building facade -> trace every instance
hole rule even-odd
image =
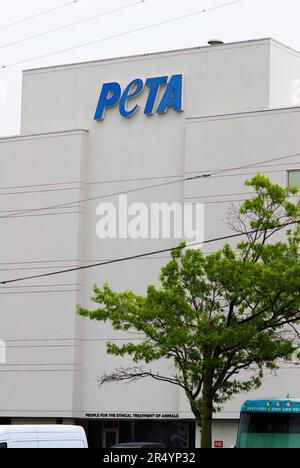
[[[106,355],[106,341],[121,343],[139,338],[133,335],[113,332],[109,324],[93,323],[76,315],[76,305],[94,308],[90,301],[94,284],[101,286],[106,280],[116,290],[130,289],[143,295],[149,282],[156,285],[161,267],[168,261],[168,253],[54,276],[36,278],[37,275],[84,266],[176,246],[180,238],[130,238],[122,237],[102,239],[97,235],[100,201],[120,204],[119,194],[128,194],[127,203],[193,203],[202,203],[202,238],[209,239],[232,233],[224,220],[232,203],[237,204],[251,196],[243,181],[258,172],[268,175],[275,182],[285,186],[291,180],[300,184],[300,54],[270,39],[252,41],[24,71],[23,85],[21,135],[0,139],[1,261],[1,281],[30,277],[26,280],[1,286],[0,336],[7,355],[0,367],[0,423],[77,422],[86,428],[91,447],[106,447],[117,441],[146,440],[162,441],[173,447],[192,447],[199,444],[199,435],[184,395],[178,388],[149,380],[130,385],[116,384],[98,388],[97,377],[116,368],[130,366],[131,362]],[[283,366],[276,375],[267,373],[264,384],[256,395],[284,396],[288,394],[298,397],[299,367],[292,362]],[[227,447],[234,444],[240,406],[246,394],[227,404],[214,421],[214,444]],[[107,107],[102,120],[94,118],[102,87],[106,83],[121,84],[102,96]],[[148,78],[168,77],[156,91],[144,84]],[[175,75],[183,79],[166,97],[167,85]],[[129,83],[137,79],[142,80],[127,90],[128,100],[122,103],[121,95]],[[182,182],[183,178],[223,171],[214,176]],[[205,253],[217,250],[223,242],[215,242],[202,248]],[[154,370],[168,372],[170,362],[158,362]],[[145,114],[152,89],[152,111]],[[130,118],[124,118],[120,109],[126,112],[136,111]]]

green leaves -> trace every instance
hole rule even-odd
[[[280,228],[283,224],[287,224],[298,218],[299,221],[300,207],[294,204],[289,201],[289,197],[296,194],[298,190],[297,188],[283,188],[278,185],[274,184],[264,175],[258,174],[253,179],[245,181],[245,185],[253,188],[256,196],[250,200],[245,201],[240,210],[240,214],[246,216],[250,222],[250,227],[253,229],[271,229]]]
[[[149,285],[146,296],[140,296],[131,291],[115,292],[106,284],[100,289],[95,286],[92,301],[100,307],[93,311],[78,307],[78,312],[81,316],[102,322],[110,322],[114,330],[133,331],[140,334],[140,341],[119,345],[114,342],[107,345],[108,353],[117,356],[130,356],[135,363],[150,364],[162,358],[168,359],[173,367],[173,376],[148,372],[128,372],[128,381],[149,377],[181,386],[185,391],[192,409],[199,423],[203,407],[207,407],[205,399],[211,398],[217,411],[226,400],[241,392],[247,392],[261,385],[264,368],[276,369],[278,359],[287,359],[295,350],[292,336],[285,333],[300,322],[300,270],[299,253],[300,231],[299,221],[300,207],[291,203],[289,196],[298,192],[294,188],[286,189],[274,184],[265,176],[258,175],[245,183],[254,190],[254,197],[244,203],[231,220],[233,229],[245,235],[245,239],[234,250],[228,243],[216,253],[206,256],[199,250],[186,250],[185,244],[181,244],[173,251],[171,260],[161,271],[161,284],[159,288]],[[126,372],[116,373],[102,378],[102,381],[126,381]],[[283,235],[272,244],[271,238],[281,230]],[[247,370],[248,377],[243,380],[239,374],[241,370]]]

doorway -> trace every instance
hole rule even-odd
[[[119,443],[119,428],[104,428],[103,430],[102,447],[105,448],[110,448],[114,445],[118,443]]]

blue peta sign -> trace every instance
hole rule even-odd
[[[165,114],[171,108],[178,113],[183,111],[183,75],[174,75],[169,78],[168,76],[149,78],[145,82],[140,79],[135,79],[129,83],[127,87],[123,90],[120,84],[116,82],[107,83],[103,84],[99,100],[94,119],[98,121],[103,121],[105,117],[105,113],[107,109],[119,106],[120,115],[125,118],[130,118],[138,112],[140,106],[133,101],[147,89],[148,91],[148,96],[144,112],[145,116],[150,116],[154,114]],[[157,104],[158,96],[162,88],[165,90],[159,103]]]

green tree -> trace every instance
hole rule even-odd
[[[201,448],[210,448],[212,444],[212,423],[213,413],[221,409],[222,404],[240,392],[246,392],[261,386],[264,368],[275,369],[279,360],[288,358],[295,350],[293,332],[300,321],[299,207],[290,201],[290,196],[298,193],[296,188],[285,189],[273,184],[262,174],[245,183],[255,191],[254,197],[242,204],[239,210],[232,211],[229,217],[230,224],[233,230],[244,235],[243,241],[233,248],[227,244],[216,253],[206,256],[199,250],[187,250],[182,244],[172,252],[172,260],[161,270],[161,287],[149,286],[145,296],[137,295],[130,291],[113,292],[107,284],[101,289],[95,286],[93,302],[100,305],[99,310],[91,311],[78,307],[79,314],[94,320],[111,323],[115,330],[134,331],[141,333],[141,342],[119,345],[108,343],[107,352],[112,355],[121,356],[129,355],[137,366],[126,369],[117,369],[110,375],[103,374],[99,379],[99,384],[126,381],[133,382],[147,377],[179,386],[184,390],[192,411],[201,430]],[[163,357],[174,362],[173,373],[164,375],[152,370],[156,361]],[[275,237],[282,231],[280,239]]]

